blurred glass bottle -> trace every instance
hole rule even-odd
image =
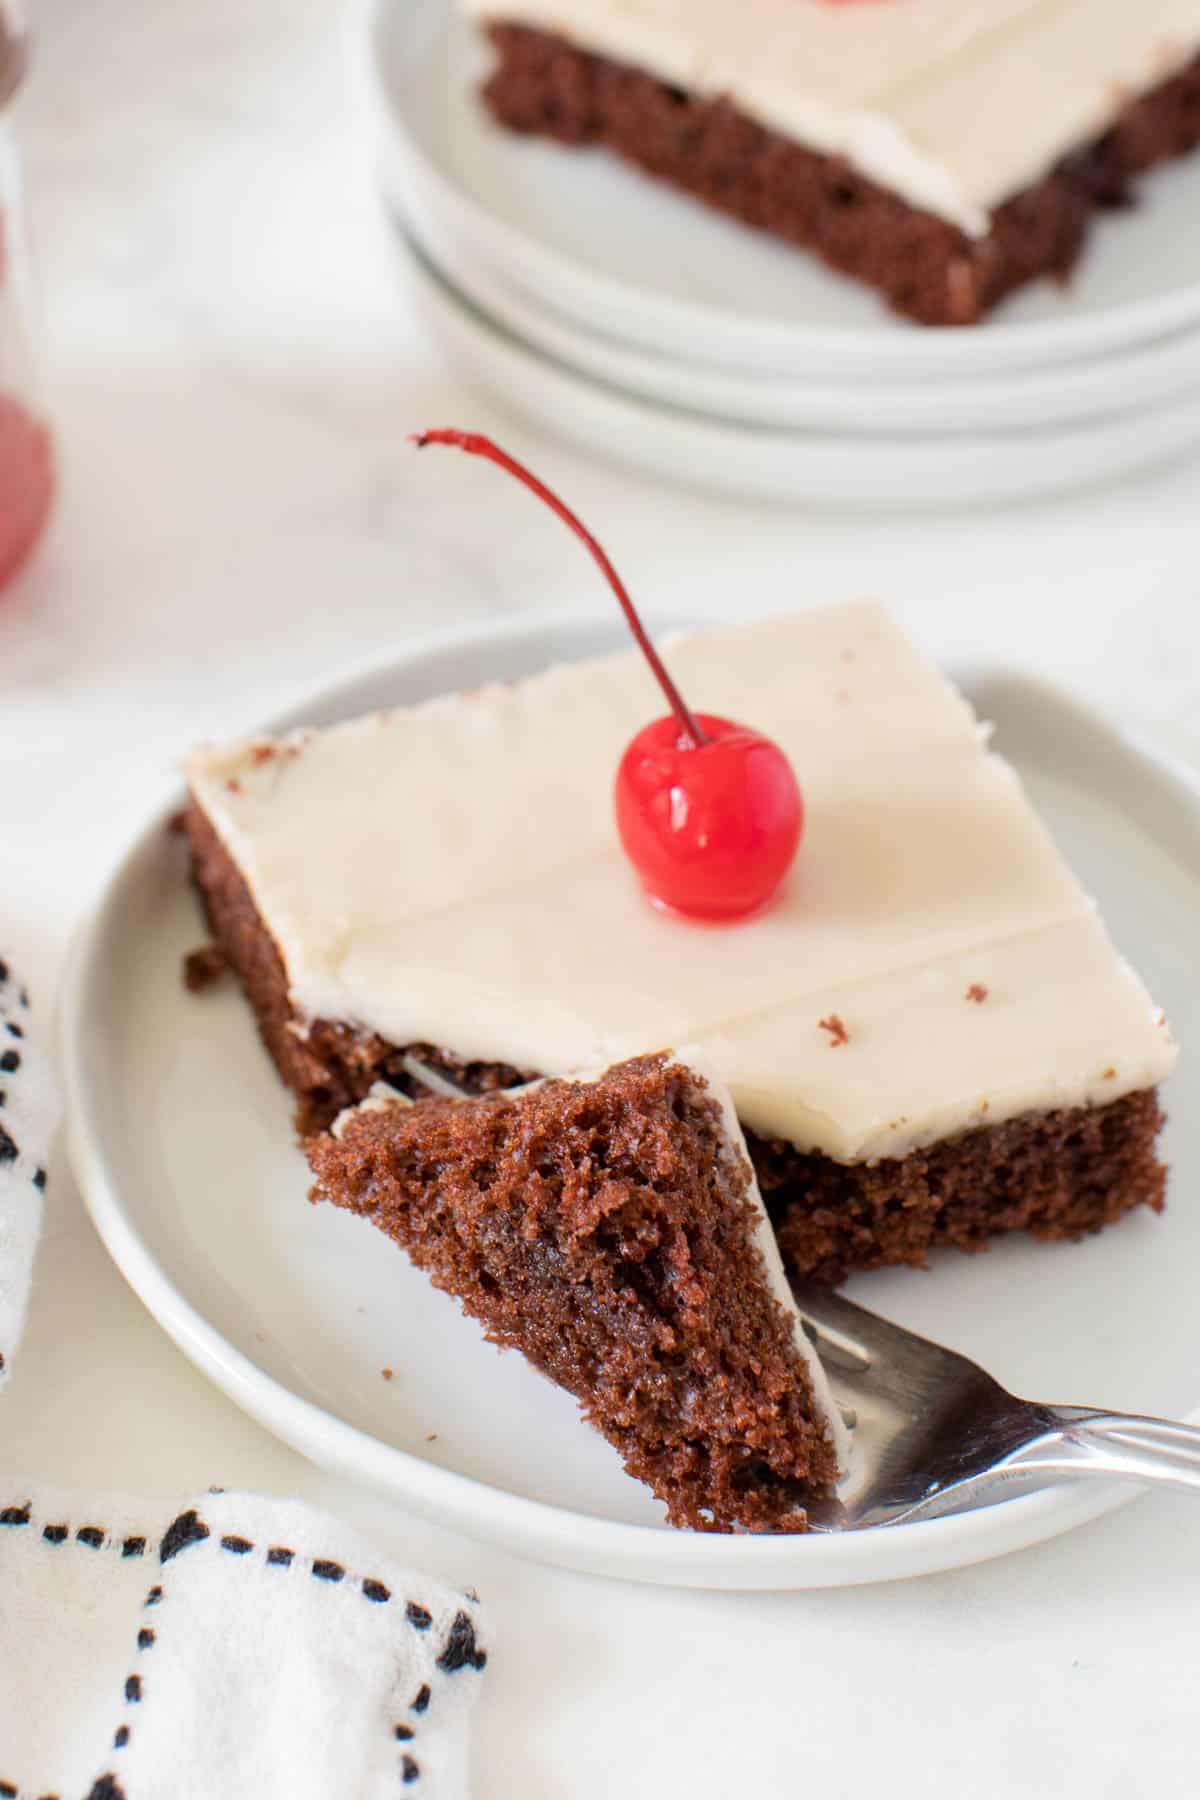
[[[52,436],[43,409],[39,380],[39,315],[31,265],[24,194],[13,110],[28,64],[28,39],[22,8],[11,0],[0,2],[0,586],[19,570],[41,537],[50,511],[55,486]]]

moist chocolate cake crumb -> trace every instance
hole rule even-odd
[[[1146,1089],[1097,1106],[1023,1115],[1002,1124],[989,1124],[904,1157],[867,1164],[845,1164],[745,1130],[746,1144],[792,1274],[834,1284],[855,1271],[894,1264],[922,1265],[930,1250],[945,1245],[980,1250],[995,1233],[1026,1229],[1041,1239],[1075,1239],[1100,1229],[1140,1205],[1162,1210],[1166,1173],[1155,1152],[1162,1118],[1154,1090]],[[291,1006],[284,964],[237,867],[194,802],[185,816],[195,875],[211,930],[246,991],[266,1047],[297,1102],[297,1124],[302,1133],[318,1132],[380,1080],[412,1096],[423,1092],[400,1065],[410,1052],[472,1093],[490,1092],[533,1078],[537,1072],[502,1064],[466,1061],[428,1043],[397,1046],[337,1023],[318,1020],[301,1033]]]
[[[929,1251],[942,1245],[977,1252],[996,1234],[1022,1229],[1043,1240],[1079,1239],[1144,1204],[1157,1213],[1163,1210],[1166,1172],[1155,1155],[1155,1141],[1163,1119],[1154,1090],[1142,1090],[1101,1106],[1072,1108],[979,1127],[900,1157],[862,1165],[842,1165],[821,1154],[747,1136],[748,1147],[787,1267],[795,1277],[836,1285],[853,1272],[898,1264],[924,1266]]]
[[[985,984],[975,982],[968,987],[964,996],[967,1000],[976,1004],[981,1004],[987,1000],[989,991]]]
[[[1096,211],[1129,204],[1132,178],[1161,161],[1187,153],[1200,144],[1200,59],[1126,107],[1110,129],[993,212],[989,234],[978,240],[865,178],[839,156],[821,154],[751,120],[724,97],[691,93],[633,67],[585,52],[555,34],[501,20],[488,28],[499,59],[482,92],[496,120],[514,132],[547,136],[567,145],[603,145],[652,175],[747,224],[814,252],[831,267],[874,286],[894,310],[926,325],[974,324],[1010,292],[1045,274],[1066,278],[1079,258]]]
[[[225,953],[218,945],[210,944],[201,947],[187,954],[184,960],[184,983],[188,992],[196,994],[204,991],[222,978],[229,966]]]
[[[849,1033],[841,1017],[836,1013],[832,1013],[825,1018],[818,1021],[819,1028],[829,1034],[831,1048],[837,1048],[849,1041]]]
[[[627,1469],[663,1499],[672,1523],[702,1530],[801,1530],[805,1497],[833,1486],[836,1458],[795,1334],[793,1317],[774,1296],[756,1239],[761,1216],[750,1197],[751,1171],[724,1129],[721,1108],[698,1073],[664,1054],[623,1063],[594,1081],[551,1080],[514,1095],[363,1108],[305,1145],[317,1181],[312,1194],[364,1216],[390,1236],[503,1347],[513,1347],[578,1399],[586,1417],[618,1449]]]

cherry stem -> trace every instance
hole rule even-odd
[[[447,445],[490,460],[514,476],[538,496],[574,533],[590,551],[615,594],[630,628],[691,747],[700,747],[709,739],[686,704],[647,634],[629,593],[602,547],[578,517],[532,472],[484,435],[451,429],[433,429],[411,435],[410,439],[419,449],[431,445]]]

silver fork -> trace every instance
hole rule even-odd
[[[827,1372],[835,1399],[851,1429],[851,1465],[833,1498],[805,1503],[812,1530],[852,1530],[920,1521],[981,1505],[1062,1480],[1087,1476],[1171,1484],[1200,1491],[1200,1429],[1166,1421],[1090,1408],[1055,1406],[1019,1400],[970,1360],[821,1288],[799,1282],[792,1285],[800,1315]],[[402,1059],[403,1070],[432,1093],[447,1098],[470,1097],[462,1085],[408,1052]]]
[[[972,1361],[821,1288],[798,1282],[793,1290],[806,1329],[829,1376],[835,1399],[851,1429],[851,1461],[834,1498],[808,1505],[810,1528],[827,1531],[853,1530],[921,1521],[1004,1499],[1029,1489],[1084,1477],[1169,1484],[1200,1491],[1200,1430],[1183,1424],[1085,1407],[1056,1406],[1017,1399]]]

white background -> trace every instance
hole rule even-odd
[[[997,654],[1066,678],[1087,695],[1153,719],[1178,744],[1200,749],[1199,463],[1053,506],[916,521],[758,509],[643,485],[504,424],[459,384],[417,327],[371,190],[365,149],[347,97],[335,0],[40,0],[41,53],[23,114],[66,480],[54,534],[36,569],[0,603],[0,921],[41,1002],[49,1002],[68,935],[110,860],[190,743],[270,712],[338,668],[417,630],[535,607],[603,604],[576,549],[485,469],[408,452],[403,432],[434,422],[493,426],[556,481],[600,533],[648,606],[725,616],[853,594],[878,595],[939,655]],[[1187,1499],[1160,1496],[1022,1557],[917,1583],[809,1596],[678,1595],[544,1571],[440,1532],[305,1466],[193,1374],[107,1263],[58,1157],[25,1354],[0,1408],[0,1468],[139,1492],[213,1483],[300,1494],[358,1522],[391,1549],[484,1592],[498,1639],[478,1718],[478,1800],[852,1796],[1172,1797],[1198,1792],[1196,1607],[1200,1589],[1200,1514]]]

